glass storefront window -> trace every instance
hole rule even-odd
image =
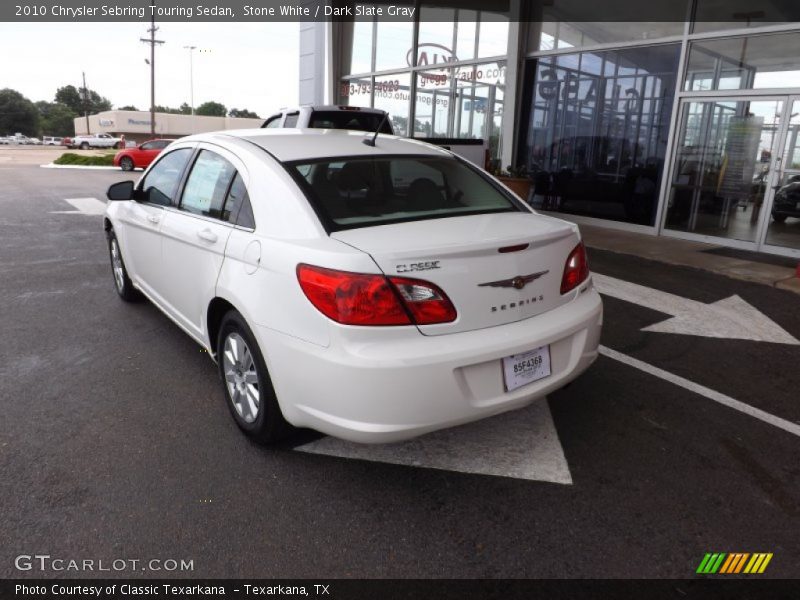
[[[455,9],[432,8],[423,5],[420,9],[420,18],[418,40],[418,44],[426,46],[433,46],[437,45],[447,49],[451,54],[455,49],[453,48],[454,34],[454,22],[456,18],[456,13]]]
[[[693,32],[707,32],[746,28],[758,27],[791,21],[792,3],[770,2],[759,2],[755,3],[751,0],[694,0],[694,11],[695,21],[692,28]]]
[[[534,204],[539,208],[653,226],[664,164],[680,49],[679,43],[657,46],[590,53],[580,53],[539,59],[530,101],[529,127],[521,148],[521,157],[535,183]]]
[[[678,144],[672,175],[665,226],[669,229],[752,242],[756,241],[758,224],[771,175],[770,166],[776,147],[784,101],[780,100],[731,100],[683,101]]]
[[[409,67],[408,58],[413,42],[413,34],[414,24],[410,22],[395,22],[378,20],[375,44],[375,71]]]
[[[800,33],[765,35],[741,37],[695,42],[691,43],[685,86],[686,91],[738,89],[758,89],[800,87]]]
[[[346,73],[364,73],[372,71],[372,52],[373,30],[374,24],[370,21],[355,21],[352,26],[352,43],[344,45],[346,50],[349,54],[349,57],[345,57],[345,63],[344,67]]]
[[[509,24],[508,20],[496,15],[492,15],[492,20],[481,20],[479,25],[478,48],[478,57],[483,58],[497,56],[506,56],[508,49],[508,38]],[[482,16],[486,14],[482,12]]]
[[[774,195],[766,237],[766,243],[771,245],[800,250],[800,99],[792,101],[789,111],[789,119],[783,151],[779,156],[780,161],[776,167],[778,184],[774,190]]]
[[[415,115],[414,137],[450,137],[488,140],[492,156],[499,156],[506,66],[504,62],[493,62],[484,64],[417,73],[417,91],[415,99]]]
[[[569,48],[579,48],[598,44],[631,41],[654,40],[665,37],[682,35],[684,30],[684,22],[612,22],[608,21],[596,22],[547,21],[540,23],[530,23],[531,35],[540,35],[538,49],[542,51]]]
[[[410,107],[410,74],[405,72],[375,77],[374,88],[374,107],[384,110],[389,113],[393,129],[397,135],[408,136],[408,123]]]
[[[372,77],[363,77],[361,78],[354,78],[342,80],[339,87],[339,104],[345,105],[370,107],[372,100]]]
[[[452,107],[452,76],[456,69],[447,69],[434,72],[420,72],[416,74],[415,121],[413,131],[413,137],[449,137],[448,133],[451,128],[450,118]]]
[[[457,29],[456,34],[457,38],[455,51],[460,60],[470,60],[476,57],[476,52],[477,12],[468,10],[459,10],[457,18]],[[508,50],[504,50],[501,54],[505,55]]]

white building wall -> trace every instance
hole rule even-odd
[[[178,137],[205,132],[234,129],[257,128],[262,125],[264,119],[247,119],[241,118],[197,116],[162,113],[155,113],[156,124],[155,131],[157,137]],[[103,133],[124,134],[131,139],[146,139],[150,137],[150,112],[140,111],[107,111],[89,116],[90,133]],[[74,124],[76,135],[86,134],[86,117],[75,117]]]

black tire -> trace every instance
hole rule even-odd
[[[772,216],[773,220],[777,222],[778,223],[782,223],[786,221],[787,217],[787,215],[777,214],[773,214]]]
[[[293,428],[284,420],[263,356],[252,332],[242,316],[233,309],[225,315],[222,321],[217,341],[217,352],[218,366],[227,405],[236,424],[251,439],[263,445],[281,440],[292,432]],[[251,373],[254,368],[257,382],[258,405],[256,415],[252,415],[252,390],[244,375]],[[243,340],[252,361],[247,361],[247,355],[239,344],[239,356],[226,356],[226,345],[229,341],[238,343]]]
[[[129,302],[136,302],[140,300],[142,296],[134,287],[128,275],[122,256],[118,240],[113,229],[110,229],[107,234],[109,254],[112,270],[112,275],[114,279],[115,289],[122,300]]]
[[[80,149],[84,150],[88,150],[89,148],[89,144],[86,142],[84,142],[80,144]]]
[[[120,159],[120,166],[123,171],[132,171],[134,168],[134,162],[129,156],[125,156]]]

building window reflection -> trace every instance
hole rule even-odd
[[[527,132],[522,145],[523,160],[535,182],[532,202],[539,208],[653,226],[666,153],[670,118],[675,90],[680,48],[679,44],[664,45],[612,51],[578,53],[538,59],[535,65],[535,81],[530,94],[530,108]]]
[[[507,55],[509,24],[508,16],[465,8],[450,8],[422,4],[417,22],[359,21],[347,24],[343,30],[344,47],[341,57],[344,72],[339,84],[338,103],[356,106],[370,106],[389,111],[396,133],[413,137],[426,137],[485,139],[492,157],[500,157],[505,83],[506,61],[496,59]]]

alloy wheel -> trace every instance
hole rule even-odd
[[[255,422],[258,417],[260,409],[260,399],[257,370],[253,356],[244,339],[238,333],[232,332],[225,339],[222,356],[224,377],[230,400],[238,415],[248,424]]]
[[[118,244],[116,238],[111,240],[111,256],[112,268],[116,286],[119,292],[122,293],[124,289],[124,270]]]

